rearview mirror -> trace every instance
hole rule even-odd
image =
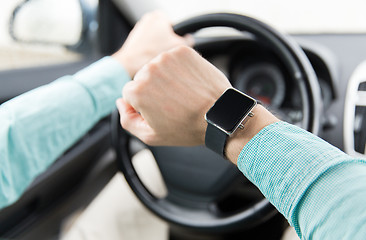
[[[77,45],[82,41],[83,35],[83,11],[81,5],[81,1],[77,0],[29,0],[23,2],[16,7],[10,20],[9,29],[10,34],[15,41],[33,43],[43,43],[58,44],[68,46],[73,46]]]

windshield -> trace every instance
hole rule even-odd
[[[366,4],[366,0],[274,0],[184,0],[149,0],[149,8],[162,9],[167,13],[175,23],[195,15],[212,12],[230,12],[243,14],[254,17],[265,22],[282,31],[292,33],[366,33],[366,13],[365,15]],[[137,11],[135,17],[140,17],[142,13],[141,7],[147,10],[146,1],[140,0],[128,0],[130,6],[133,11]]]

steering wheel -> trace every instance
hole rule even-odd
[[[120,126],[118,112],[112,114],[112,140],[117,156],[118,166],[123,173],[128,183],[140,201],[149,209],[160,217],[177,226],[194,230],[214,232],[226,232],[238,229],[249,229],[272,217],[276,212],[272,205],[261,195],[257,193],[252,194],[254,188],[238,169],[234,165],[202,146],[198,147],[157,147],[145,146],[152,152],[159,167],[168,190],[167,196],[163,198],[156,197],[145,187],[138,175],[131,161],[133,153],[131,146],[136,139],[123,130]],[[249,17],[233,14],[218,13],[214,14],[203,15],[189,19],[174,26],[175,32],[180,35],[188,33],[193,33],[201,29],[209,27],[228,27],[252,34],[256,39],[275,52],[284,65],[292,79],[299,88],[302,101],[302,109],[303,117],[300,126],[316,134],[319,128],[319,119],[321,107],[320,89],[314,71],[302,50],[293,41],[262,22]],[[235,198],[238,193],[238,187],[242,191],[247,191],[243,198]],[[225,201],[232,203],[229,208],[225,206]]]

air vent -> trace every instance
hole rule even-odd
[[[344,139],[345,151],[349,154],[356,157],[366,157],[366,61],[365,61],[359,65],[354,72],[348,84],[348,86],[345,100],[344,123]]]

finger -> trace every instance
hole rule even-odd
[[[152,130],[151,128],[144,119],[132,106],[127,103],[124,99],[120,98],[116,102],[117,107],[120,114],[120,121],[123,128],[142,140],[143,141],[144,141],[147,135],[151,134]]]
[[[195,40],[192,34],[185,34],[183,37],[185,42],[187,46],[192,47],[195,45]]]
[[[122,97],[124,102],[130,105],[135,109],[138,111],[140,110],[139,107],[139,96],[141,96],[141,93],[139,89],[141,89],[140,85],[136,82],[137,76],[141,74],[136,73],[134,78],[133,81],[128,81],[130,82],[126,83],[122,90]]]
[[[133,121],[141,121],[143,120],[141,115],[130,105],[127,103],[126,103],[124,99],[121,98],[116,101],[116,103],[117,107],[120,114],[121,124],[123,128],[131,128],[129,127]]]

